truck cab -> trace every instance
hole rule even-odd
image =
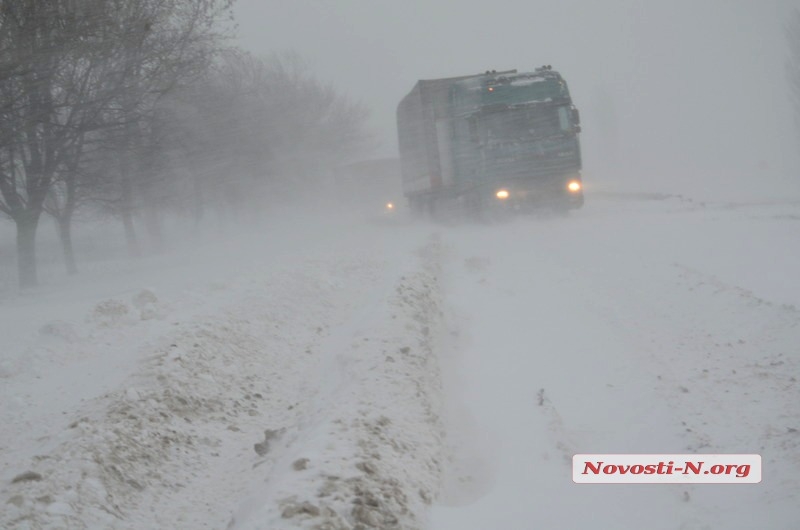
[[[514,73],[483,76],[454,83],[451,89],[452,123],[452,159],[455,172],[475,203],[485,207],[499,202],[516,208],[531,207],[580,208],[583,202],[580,147],[578,137],[580,130],[579,113],[572,103],[566,83],[558,73],[546,67],[531,73]]]
[[[514,70],[504,72],[488,71],[483,74],[446,79],[420,81],[398,106],[398,129],[404,190],[412,208],[433,210],[443,206],[461,205],[472,211],[493,208],[554,208],[562,210],[580,208],[583,204],[583,186],[581,178],[581,158],[579,141],[580,117],[572,102],[567,85],[559,73],[546,66],[531,72],[520,73]]]

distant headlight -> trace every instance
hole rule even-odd
[[[510,195],[508,190],[504,189],[501,189],[496,192],[496,197],[501,200],[503,200],[508,199]]]
[[[580,181],[576,180],[571,180],[567,185],[567,189],[571,192],[575,193],[581,191],[582,187],[582,185]]]
[[[387,210],[393,210],[395,206],[394,205],[392,202],[388,202],[385,207],[386,207]]]

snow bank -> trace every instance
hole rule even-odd
[[[427,507],[437,495],[441,464],[440,388],[438,366],[434,353],[441,313],[438,268],[439,242],[432,241],[417,255],[394,264],[362,248],[346,252],[323,252],[270,275],[252,273],[219,286],[220,293],[205,315],[154,325],[165,332],[143,342],[135,336],[169,313],[153,291],[141,290],[131,300],[103,299],[90,310],[77,340],[73,326],[55,321],[42,330],[46,340],[73,341],[79,347],[99,352],[118,341],[139,345],[133,372],[111,390],[82,404],[66,428],[35,444],[35,457],[5,463],[14,475],[0,489],[5,507],[0,513],[1,528],[304,528],[423,528]]]

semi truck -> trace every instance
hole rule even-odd
[[[500,71],[442,79],[420,80],[398,105],[397,122],[403,192],[412,211],[435,214],[449,209],[478,213],[500,210],[549,208],[563,211],[580,208],[584,203],[579,138],[580,116],[571,99],[567,84],[560,74],[547,65],[530,72]]]

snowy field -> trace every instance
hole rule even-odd
[[[463,530],[558,528],[671,529],[800,529],[800,202],[704,203],[677,195],[588,195],[585,208],[566,217],[525,217],[499,224],[413,222],[403,219],[339,220],[274,217],[259,231],[195,246],[186,240],[176,252],[131,263],[117,258],[84,262],[82,275],[66,281],[44,269],[45,286],[27,294],[14,293],[4,271],[0,299],[0,528],[231,529],[402,529]],[[572,483],[571,456],[577,453],[761,453],[764,481],[749,485],[589,485]]]

